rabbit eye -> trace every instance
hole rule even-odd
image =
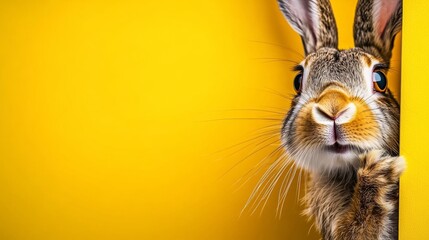
[[[386,92],[387,88],[387,79],[384,73],[380,71],[375,71],[373,74],[373,81],[374,89],[375,91],[383,93]]]
[[[294,88],[297,93],[300,93],[302,86],[302,81],[303,75],[304,74],[300,73],[296,75],[294,79]]]

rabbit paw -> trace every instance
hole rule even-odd
[[[394,157],[390,156],[382,150],[372,150],[365,154],[360,156],[360,161],[361,165],[358,174],[361,176],[365,176],[369,178],[368,180],[382,184],[397,183],[399,179],[399,177],[405,169],[405,161],[403,157]]]
[[[377,205],[389,212],[393,210],[397,204],[399,196],[399,178],[401,174],[405,169],[405,161],[403,157],[393,157],[380,150],[374,150],[360,156],[361,165],[358,171],[358,189],[360,196],[360,201],[364,204],[377,206]]]
[[[396,239],[395,234],[392,230],[396,228],[392,221],[397,215],[398,203],[399,177],[405,168],[405,160],[401,157],[392,157],[383,151],[377,150],[372,150],[360,156],[360,166],[357,173],[357,181],[350,205],[342,215],[337,219],[334,230],[335,236],[333,239]]]

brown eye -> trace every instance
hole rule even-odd
[[[374,89],[375,91],[383,93],[386,92],[387,88],[387,79],[384,73],[380,71],[375,71],[373,74],[373,83]]]
[[[303,75],[304,74],[300,73],[296,75],[294,79],[294,88],[297,93],[300,93],[301,91],[302,85],[302,81]]]

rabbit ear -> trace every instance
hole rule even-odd
[[[292,28],[301,36],[303,43],[306,56],[307,55],[318,50],[319,48],[326,47],[338,48],[338,37],[336,23],[329,0],[278,0],[281,9]]]
[[[391,53],[395,36],[402,28],[402,0],[359,0],[356,9],[354,27],[354,36],[355,46],[362,48],[370,53],[383,59],[386,63],[390,63]]]

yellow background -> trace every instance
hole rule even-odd
[[[314,230],[299,214],[301,210],[297,197],[303,195],[303,184],[299,193],[296,189],[296,178],[290,191],[282,217],[277,219],[275,210],[277,196],[275,191],[263,213],[240,212],[262,172],[251,178],[245,174],[279,145],[275,133],[280,127],[281,119],[290,104],[293,75],[290,67],[301,60],[302,50],[300,39],[290,28],[279,11],[276,0],[158,1],[1,1],[0,6],[0,239],[318,239]],[[352,25],[355,1],[335,0],[333,4],[340,33],[340,48],[352,47]],[[411,95],[412,89],[419,91],[409,103],[425,93],[421,85],[403,87]],[[415,69],[424,69],[425,54],[412,51],[407,54],[420,54],[420,68],[409,65],[409,74]],[[404,179],[404,184],[410,183],[415,166],[410,163],[409,173]],[[396,54],[392,74],[399,76],[399,58]],[[390,84],[397,90],[399,81],[391,76]],[[267,129],[273,131],[261,138],[257,137]],[[411,107],[404,119],[411,120]],[[421,186],[416,190],[423,194],[427,189]],[[222,151],[218,151],[238,143],[244,143]],[[243,177],[245,184],[234,184]],[[417,133],[422,139],[426,130]],[[407,214],[418,215],[418,210]],[[411,199],[403,198],[405,205]],[[418,21],[425,22],[422,14]],[[414,131],[406,128],[402,133]],[[413,34],[420,31],[415,26]],[[270,157],[265,163],[274,161]]]
[[[401,179],[400,206],[400,239],[427,239],[429,235],[428,221],[429,215],[428,202],[429,204],[428,146],[427,135],[429,132],[429,108],[427,99],[429,88],[426,73],[429,51],[429,47],[428,42],[429,34],[427,26],[427,9],[429,9],[429,2],[422,0],[404,0],[403,27],[403,52],[402,56],[403,74],[403,79],[401,87],[402,100],[401,113],[401,142],[400,146],[401,154],[405,156],[407,161],[407,169]]]

